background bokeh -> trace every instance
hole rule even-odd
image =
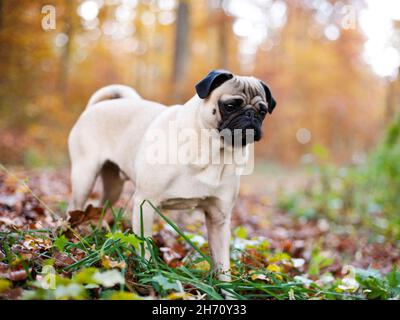
[[[264,139],[256,144],[256,165],[253,174],[242,177],[239,196],[232,213],[232,243],[233,289],[248,299],[399,299],[400,291],[400,0],[35,0],[0,0],[0,299],[78,299],[85,298],[136,299],[140,295],[175,299],[192,297],[195,288],[197,299],[217,297],[214,290],[222,287],[214,282],[202,260],[188,258],[193,248],[183,241],[185,234],[207,252],[204,216],[199,212],[167,212],[168,217],[185,233],[173,234],[170,222],[160,219],[154,226],[153,259],[145,263],[140,261],[133,247],[126,247],[135,238],[121,218],[130,215],[133,184],[127,184],[120,200],[112,209],[89,207],[85,212],[75,211],[68,222],[58,220],[67,210],[71,195],[66,137],[94,91],[105,85],[120,83],[132,86],[145,98],[168,104],[183,103],[195,94],[194,85],[212,69],[224,68],[240,74],[257,76],[269,85],[279,106],[266,118]],[[102,289],[74,282],[88,266],[98,271],[121,268],[127,282],[120,291]],[[44,290],[38,286],[44,268],[53,264],[62,281],[56,290]],[[102,185],[98,181],[88,201],[96,206],[100,203]],[[178,278],[180,296],[169,289]]]
[[[254,75],[268,83],[278,103],[276,111],[265,123],[265,139],[257,145],[256,150],[259,160],[295,166],[305,161],[315,146],[322,146],[329,152],[331,160],[337,163],[360,163],[381,138],[385,128],[399,108],[400,94],[398,71],[400,60],[399,32],[400,6],[398,1],[268,0],[84,0],[18,1],[0,0],[0,162],[29,166],[54,165],[67,165],[66,143],[68,132],[85,106],[91,94],[99,87],[113,83],[123,83],[134,87],[143,97],[167,104],[182,103],[193,95],[195,83],[213,68],[225,68],[239,74]],[[56,13],[56,29],[45,30],[48,14],[45,5],[53,6]]]

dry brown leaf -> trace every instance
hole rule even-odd
[[[89,205],[86,209],[85,211],[75,210],[77,211],[71,211],[67,214],[69,214],[69,222],[73,228],[90,221],[98,221],[101,216],[102,212],[103,209],[99,207],[95,207],[91,205]]]
[[[22,266],[11,267],[4,263],[0,263],[0,278],[9,279],[7,280],[16,281],[21,281],[26,280],[28,276],[27,272],[23,268]]]
[[[164,261],[169,265],[171,265],[172,262],[178,260],[182,258],[182,256],[170,248],[166,247],[162,247],[161,246],[160,251],[162,254]]]
[[[110,269],[115,268],[124,269],[126,268],[126,264],[125,261],[118,261],[114,260],[110,257],[106,255],[103,255],[101,259],[102,264],[106,269]]]
[[[62,253],[58,251],[56,251],[56,252],[53,257],[54,257],[55,261],[54,264],[55,267],[64,267],[70,265],[74,263],[74,260],[64,253]]]
[[[45,239],[37,237],[33,237],[30,235],[25,235],[24,238],[23,246],[27,249],[33,251],[47,250],[51,249],[53,245],[51,240],[49,239]]]

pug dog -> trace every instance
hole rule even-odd
[[[155,212],[153,208],[143,207],[143,220],[140,216],[141,205],[146,199],[156,207],[169,210],[196,209],[204,211],[210,249],[214,267],[220,280],[230,281],[230,225],[231,213],[238,195],[240,183],[240,173],[236,170],[238,166],[235,162],[213,161],[223,153],[233,155],[247,149],[249,145],[262,138],[262,125],[267,115],[273,113],[276,103],[267,85],[254,77],[239,76],[225,70],[213,70],[195,86],[197,94],[184,104],[167,107],[161,104],[143,99],[131,88],[120,85],[113,85],[100,89],[90,99],[88,105],[70,132],[68,144],[71,166],[72,199],[68,210],[84,210],[86,202],[97,177],[101,177],[103,188],[102,202],[115,203],[120,196],[125,182],[130,179],[134,184],[132,223],[134,232],[139,235],[144,231],[144,236],[149,237],[152,233],[153,220]],[[171,161],[170,157],[159,157],[162,161],[154,161],[158,157],[152,151],[158,148],[158,154],[166,152],[173,155],[184,143],[186,150],[195,151],[199,157],[207,152],[206,161],[189,160],[185,162]],[[161,137],[170,135],[172,122],[179,137],[174,146]],[[199,133],[198,138],[204,132],[208,133],[208,139],[193,139],[193,133]],[[185,134],[190,131],[191,135]]]

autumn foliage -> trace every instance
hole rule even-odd
[[[0,64],[2,76],[0,82],[0,131],[1,162],[33,165],[66,163],[66,137],[74,122],[82,111],[92,93],[99,87],[113,83],[124,83],[132,86],[145,98],[168,104],[183,103],[194,94],[194,84],[213,68],[225,68],[240,74],[251,74],[264,80],[270,85],[278,102],[278,109],[265,125],[265,139],[255,148],[260,159],[298,165],[302,156],[310,151],[313,144],[321,144],[332,151],[333,161],[347,162],[371,149],[381,135],[386,103],[385,83],[374,75],[361,57],[364,38],[359,29],[340,29],[341,35],[336,41],[327,40],[322,33],[326,25],[315,22],[315,12],[299,1],[290,1],[286,7],[285,23],[267,30],[269,35],[256,48],[251,59],[242,53],[253,49],[244,38],[234,34],[235,16],[208,1],[182,1],[163,9],[163,5],[155,5],[156,1],[138,2],[125,29],[118,29],[118,4],[101,6],[93,27],[78,14],[82,1],[52,0],[57,16],[56,30],[43,30],[41,22],[45,15],[40,11],[47,1],[2,1],[0,36],[1,49]],[[311,140],[300,144],[296,136],[301,128],[311,132]]]

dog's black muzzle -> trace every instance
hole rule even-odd
[[[226,143],[230,144],[233,146],[244,146],[250,143],[261,140],[262,136],[262,121],[256,111],[249,109],[236,116],[221,122],[219,128],[220,133]]]

